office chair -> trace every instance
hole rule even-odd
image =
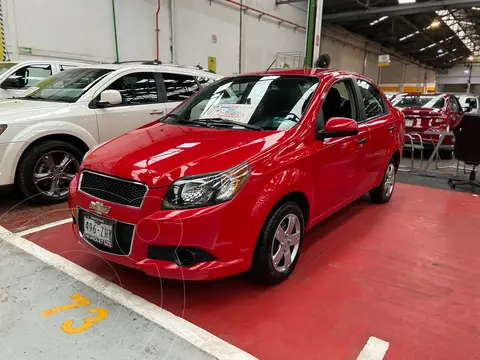
[[[469,114],[465,113],[461,122],[452,130],[455,136],[454,153],[457,160],[465,162],[465,164],[473,166],[468,180],[464,180],[452,178],[448,180],[448,183],[452,189],[458,186],[469,186],[477,188],[480,188],[480,183],[476,178],[477,168],[480,164],[480,115],[474,114]]]

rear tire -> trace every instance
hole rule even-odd
[[[391,159],[387,166],[387,168],[385,172],[380,185],[369,192],[369,195],[372,202],[375,203],[381,204],[389,202],[394,191],[395,183],[395,178],[397,169],[394,159]]]
[[[68,187],[71,181],[78,170],[83,156],[82,152],[72,144],[63,141],[53,140],[48,140],[35,145],[29,149],[23,154],[17,167],[16,182],[17,187],[26,198],[40,204],[48,205],[66,201],[68,197]]]
[[[255,251],[250,272],[253,279],[269,285],[273,285],[281,283],[289,277],[293,271],[299,259],[304,235],[305,226],[303,213],[299,205],[294,202],[287,202],[274,211],[267,219],[259,238]]]

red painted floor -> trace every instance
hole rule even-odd
[[[68,209],[68,205],[65,203],[57,204],[53,206],[40,206],[32,202],[26,200],[19,194],[13,190],[3,191],[0,191],[0,225],[12,231],[21,231],[48,223],[66,218],[70,216]]]
[[[274,288],[262,287],[251,282],[243,275],[218,281],[191,283],[151,278],[140,272],[107,263],[93,255],[76,243],[68,224],[27,236],[30,240],[51,251],[55,252],[190,321],[262,359],[355,359],[371,335],[391,343],[385,359],[480,359],[479,339],[480,335],[480,240],[480,196],[399,184],[391,202],[386,205],[373,205],[362,199],[313,229],[307,236],[300,263],[292,277],[286,282]]]

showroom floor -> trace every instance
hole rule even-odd
[[[364,357],[367,348],[386,353],[385,359],[428,359],[480,358],[480,350],[476,344],[480,331],[480,291],[476,285],[478,276],[476,266],[480,252],[478,233],[472,226],[480,221],[478,195],[399,183],[391,203],[376,207],[363,198],[314,228],[307,236],[299,265],[291,278],[280,286],[268,288],[254,284],[244,275],[208,282],[186,282],[156,279],[137,271],[105,262],[77,243],[72,234],[65,206],[53,207],[52,212],[25,206],[6,214],[1,221],[2,226],[12,231],[21,230],[9,241],[39,257],[44,252],[49,260],[52,253],[66,263],[56,270],[4,242],[0,248],[2,262],[1,284],[9,284],[15,290],[0,288],[0,300],[9,305],[0,316],[13,319],[7,323],[13,328],[8,337],[0,330],[3,345],[0,349],[0,358],[7,359],[2,352],[21,359],[24,352],[42,348],[43,359],[67,358],[70,349],[82,348],[88,340],[85,351],[95,359],[118,359],[138,351],[141,359],[170,350],[168,359],[183,358],[186,351],[190,359],[210,358],[187,343],[177,346],[182,340],[138,314],[148,314],[144,308],[157,305],[153,313],[173,314],[211,333],[224,346],[221,339],[261,359],[379,359],[383,357]],[[77,308],[45,317],[42,313],[50,308],[74,302],[70,298],[75,293],[92,300],[90,307],[101,307],[110,313],[105,320],[94,324],[76,339],[61,328],[65,320],[71,318],[81,322],[85,309]],[[15,331],[24,327],[45,329],[38,338],[21,345]],[[98,280],[88,287],[78,271]],[[122,293],[109,292],[108,287],[114,284]],[[65,218],[44,228],[36,226]],[[378,346],[367,347],[373,338]],[[98,281],[111,285],[98,285]],[[240,356],[247,356],[238,349]],[[41,271],[42,277],[34,276]]]

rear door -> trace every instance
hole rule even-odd
[[[200,90],[197,80],[194,76],[176,73],[162,72],[161,76],[163,80],[161,84],[162,94],[162,101],[164,101],[167,113],[168,113],[184,101],[196,93]]]
[[[395,128],[395,120],[391,115],[386,101],[380,91],[374,84],[367,80],[361,78],[357,78],[356,83],[360,98],[364,117],[362,123],[363,126],[368,126],[368,140],[364,146],[364,151],[360,153],[357,159],[357,166],[364,169],[364,177],[359,179],[359,187],[360,191],[368,191],[374,186],[379,174],[384,171],[383,167],[387,159],[389,149],[393,148],[395,140],[394,136]]]
[[[135,129],[162,117],[165,113],[165,106],[161,101],[160,88],[160,82],[157,76],[153,72],[137,71],[133,71],[112,80],[108,86],[102,90],[118,90],[122,96],[122,104],[112,106],[104,108],[96,108],[95,110],[97,117],[100,141],[103,142]],[[100,92],[96,98],[100,98]]]
[[[449,117],[449,127],[445,130],[449,131],[458,124],[461,120],[463,116],[463,112],[460,104],[456,96],[452,95],[450,95],[450,110],[451,114]]]

